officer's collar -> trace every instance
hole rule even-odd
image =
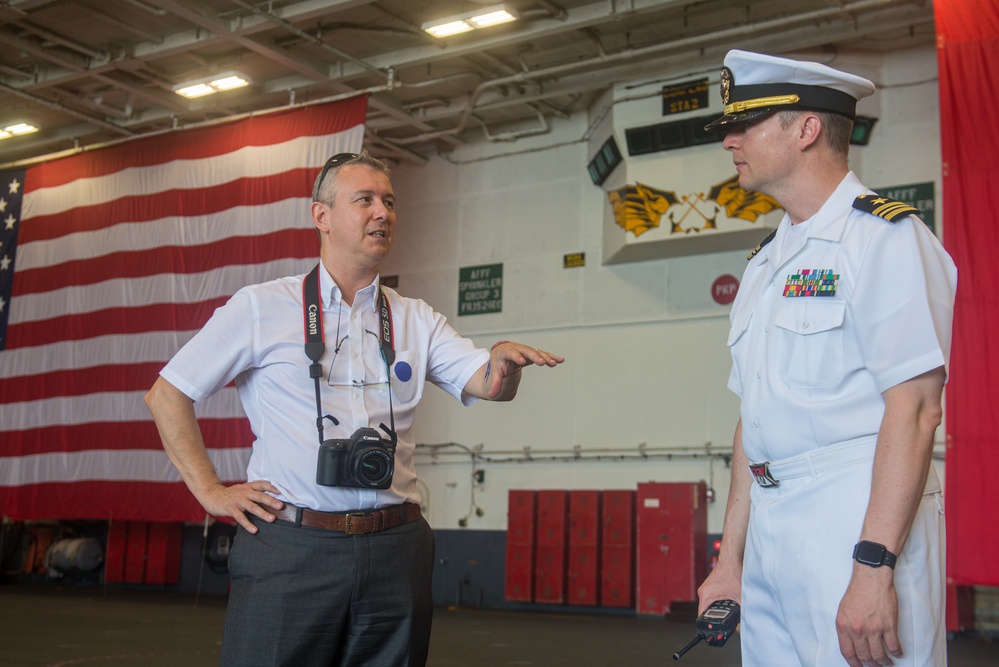
[[[841,240],[845,231],[847,216],[844,211],[851,212],[852,202],[856,197],[869,191],[851,170],[812,218],[808,222],[808,229],[805,230],[807,239],[818,239],[836,242]],[[786,213],[781,222],[775,239],[760,251],[764,261],[773,261],[787,231],[791,224]]]

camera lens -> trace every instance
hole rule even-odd
[[[389,486],[393,471],[393,463],[391,455],[383,449],[371,447],[355,454],[354,461],[354,477],[361,485],[371,488],[385,488]]]

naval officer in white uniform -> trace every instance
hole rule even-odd
[[[731,152],[741,187],[773,196],[787,211],[777,230],[751,254],[731,316],[730,346],[733,362],[728,387],[741,398],[740,421],[735,431],[731,486],[719,563],[699,589],[701,612],[714,600],[733,599],[741,603],[743,665],[777,667],[904,665],[934,667],[946,665],[944,617],[944,533],[941,491],[931,460],[946,375],[957,276],[954,262],[911,207],[877,196],[849,170],[847,154],[857,101],[875,92],[871,81],[823,65],[733,50],[726,57],[721,81],[725,112],[706,129],[725,132],[724,148]]]

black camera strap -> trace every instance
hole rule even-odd
[[[329,418],[335,425],[339,425],[339,421],[331,415],[322,415],[320,383],[323,373],[320,361],[325,352],[325,347],[319,272],[320,264],[317,264],[306,277],[303,286],[303,305],[305,340],[305,353],[312,362],[309,368],[310,376],[314,381],[317,409],[317,426],[320,444],[324,441],[324,419]],[[393,328],[390,305],[384,292],[379,285],[379,316],[380,322],[378,338],[382,356],[386,363],[389,392],[390,429],[383,424],[379,426],[390,435],[392,443],[395,444],[397,437],[394,426],[394,414],[391,393],[391,366],[395,360],[395,353],[393,345]]]

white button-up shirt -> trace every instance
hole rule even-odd
[[[464,385],[489,358],[489,354],[461,336],[424,301],[405,297],[383,287],[391,308],[395,357],[391,370],[391,397],[398,440],[392,488],[380,490],[319,486],[316,481],[319,440],[314,382],[309,375],[310,361],[304,352],[303,276],[295,276],[243,288],[231,298],[161,371],[161,376],[195,401],[203,400],[234,380],[255,437],[247,472],[247,480],[267,480],[281,490],[278,499],[321,511],[346,511],[422,500],[416,486],[412,429],[417,405],[429,380],[468,406],[476,400],[463,392]],[[321,266],[320,277],[326,350],[322,358],[323,376],[320,381],[323,413],[333,415],[340,424],[325,420],[324,439],[348,439],[358,427],[373,427],[386,439],[378,424],[390,425],[387,364],[380,352],[377,280],[356,294],[353,306],[347,306],[328,272]]]
[[[870,192],[851,171],[815,216],[792,229],[787,215],[780,224],[775,238],[750,261],[731,312],[730,345],[733,361],[728,387],[741,398],[743,446],[750,462],[777,461],[820,447],[876,438],[884,411],[882,391],[947,363],[957,274],[955,265],[938,240],[920,220],[910,216],[892,223],[851,207],[856,196]]]

